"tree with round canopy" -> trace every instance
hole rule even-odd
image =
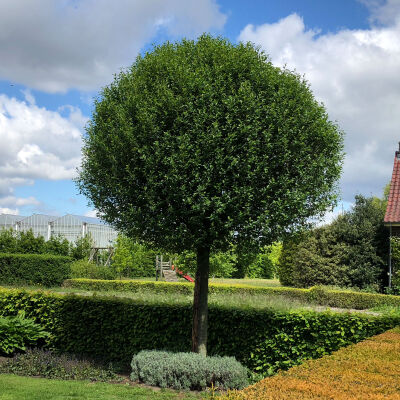
[[[102,90],[94,105],[94,111],[84,139],[82,164],[77,182],[82,193],[86,195],[105,220],[127,235],[170,251],[193,250],[197,255],[193,312],[192,350],[206,354],[208,318],[207,303],[210,252],[227,249],[232,242],[240,248],[256,248],[269,244],[308,224],[311,217],[322,215],[337,199],[337,181],[340,175],[343,156],[343,136],[336,124],[330,121],[323,105],[316,101],[306,81],[296,73],[274,67],[265,54],[250,43],[235,45],[224,39],[203,35],[196,40],[185,40],[175,43],[168,42],[137,58],[131,67],[115,76],[114,81]]]

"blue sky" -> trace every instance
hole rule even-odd
[[[72,180],[80,163],[81,135],[91,114],[93,98],[103,86],[111,82],[114,73],[131,64],[139,52],[151,50],[153,44],[189,37],[194,38],[203,32],[225,36],[233,42],[251,41],[268,53],[273,63],[297,71],[308,80],[317,99],[325,104],[331,119],[336,121],[346,134],[345,145],[346,157],[340,185],[344,210],[350,207],[355,194],[381,195],[383,187],[390,180],[393,156],[400,138],[400,48],[400,0],[283,0],[277,1],[245,0],[113,0],[36,0],[1,0],[0,8],[0,212],[26,215],[35,212],[59,215],[68,213],[90,215],[95,213],[84,197],[79,194]],[[328,214],[327,219],[342,209],[341,205],[334,213]]]

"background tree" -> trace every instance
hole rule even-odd
[[[236,267],[237,257],[234,251],[233,247],[224,252],[220,251],[210,254],[209,269],[209,276],[216,278],[230,278],[236,270],[235,265]],[[183,251],[175,257],[174,264],[181,270],[193,276],[196,274],[197,266],[196,253],[192,251]]]
[[[71,244],[70,249],[70,256],[75,260],[89,259],[91,248],[93,247],[94,243],[93,239],[90,234],[85,235],[76,239],[74,244]]]
[[[154,277],[155,274],[154,263],[157,252],[145,245],[138,243],[134,240],[123,235],[118,235],[116,243],[112,266],[120,277]]]
[[[67,256],[70,254],[71,248],[70,244],[67,239],[61,236],[52,236],[50,239],[45,242],[45,253],[49,253],[50,254]]]
[[[139,57],[128,70],[120,73],[109,86],[104,88],[95,102],[93,115],[84,138],[83,156],[78,185],[106,220],[127,235],[148,242],[156,247],[176,252],[191,250],[196,252],[197,264],[194,295],[192,345],[194,351],[206,353],[208,311],[207,304],[210,251],[227,250],[231,243],[245,249],[271,244],[285,234],[306,224],[310,216],[321,214],[336,201],[335,184],[341,172],[343,137],[335,124],[329,121],[325,108],[315,100],[306,82],[294,73],[274,67],[266,55],[250,44],[233,45],[224,39],[203,35],[196,41],[186,40],[176,43],[166,43]]]
[[[284,243],[280,263],[279,271],[281,283],[285,285],[304,287],[316,285],[333,285],[343,287],[356,287],[362,289],[383,289],[387,284],[387,265],[389,238],[389,233],[383,222],[385,211],[385,199],[380,199],[376,197],[366,197],[359,195],[355,197],[355,203],[352,209],[339,216],[330,224],[315,229],[295,239],[290,239]]]

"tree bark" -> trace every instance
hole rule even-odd
[[[209,268],[209,262],[210,252],[209,248],[199,248],[197,251],[197,268],[195,278],[194,298],[193,305],[192,345],[192,351],[200,354],[207,355],[207,344],[208,322],[208,290]]]

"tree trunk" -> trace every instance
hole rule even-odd
[[[195,283],[193,307],[192,343],[192,351],[198,353],[206,355],[207,353],[207,342],[208,320],[208,289],[209,267],[209,260],[210,252],[209,248],[199,248],[197,251],[197,268],[195,278]]]

